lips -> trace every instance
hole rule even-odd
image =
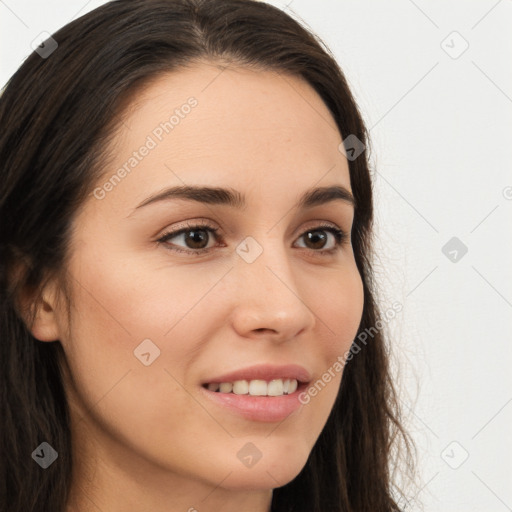
[[[205,384],[199,388],[202,395],[210,403],[223,414],[234,415],[253,422],[281,422],[290,416],[304,405],[299,398],[309,384],[304,383],[299,385],[293,393],[276,396],[253,396],[249,394],[237,394],[211,391]],[[289,419],[290,424],[295,420]],[[217,415],[217,410],[212,412]],[[226,374],[223,378],[232,374]]]
[[[218,383],[233,382],[241,380],[261,380],[270,381],[274,379],[296,379],[301,384],[311,382],[311,374],[302,366],[295,364],[277,365],[262,364],[232,371],[228,373],[216,375],[208,378],[201,382],[202,386],[212,383]]]

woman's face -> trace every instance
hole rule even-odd
[[[179,482],[184,493],[195,482],[225,489],[263,490],[279,487],[291,481],[302,469],[331,412],[341,381],[341,371],[333,371],[336,361],[350,348],[362,315],[363,291],[350,240],[354,210],[349,201],[338,198],[306,206],[297,204],[302,196],[317,187],[343,187],[351,192],[347,160],[339,149],[341,139],[331,114],[311,87],[298,79],[283,75],[202,64],[161,77],[137,96],[115,139],[113,157],[103,179],[75,218],[69,272],[73,295],[70,326],[64,309],[57,311],[56,320],[71,376],[65,383],[72,410],[75,449],[112,474],[119,470],[141,482],[157,471],[166,475],[166,483]],[[266,381],[295,375],[293,366],[273,374],[243,372],[252,366],[298,365],[304,369],[301,379],[314,383],[331,368],[331,377],[305,405],[297,398],[304,385],[290,395],[264,397],[207,391],[204,386],[233,371]],[[228,203],[226,194],[195,194],[196,199],[176,197],[146,202],[172,187],[206,187],[227,189],[234,196],[243,198],[244,206]],[[332,228],[344,231],[347,239],[339,244]],[[269,388],[279,395],[282,385],[276,381]],[[261,393],[257,382],[251,389]],[[243,382],[235,388],[244,392]],[[185,233],[168,235],[185,228]]]

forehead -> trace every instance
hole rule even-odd
[[[129,119],[128,123],[146,117],[165,118],[192,96],[198,100],[199,107],[194,113],[201,112],[203,121],[215,114],[215,119],[223,123],[227,129],[233,126],[244,126],[249,122],[259,127],[263,123],[269,129],[276,127],[283,128],[283,123],[289,124],[290,129],[301,128],[296,122],[300,121],[310,127],[329,129],[335,136],[339,136],[335,122],[325,104],[310,84],[300,77],[273,70],[259,70],[243,67],[202,62],[189,65],[172,72],[164,73],[153,77],[129,99],[125,115]],[[246,114],[251,114],[250,119],[246,118]]]
[[[263,190],[270,194],[271,189],[288,192],[310,188],[324,178],[330,183],[337,182],[350,189],[347,160],[339,150],[341,137],[331,114],[319,96],[309,84],[300,78],[272,71],[259,71],[238,67],[221,67],[208,63],[202,63],[156,77],[132,97],[122,116],[123,121],[114,139],[115,143],[114,158],[104,179],[123,166],[127,172],[122,184],[125,193],[138,200],[154,192],[157,186],[188,185],[194,184],[228,186],[241,190]],[[133,155],[145,146],[150,148],[142,158]]]

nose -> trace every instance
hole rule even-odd
[[[234,269],[230,272],[231,286],[237,287],[235,291],[231,290],[234,303],[232,308],[231,321],[234,329],[243,337],[271,339],[276,342],[282,342],[293,338],[314,327],[316,317],[312,310],[314,306],[307,303],[307,297],[304,296],[305,276],[300,274],[304,269],[292,268],[290,253],[274,239],[265,243],[262,253],[253,261],[236,256]]]

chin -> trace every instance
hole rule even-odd
[[[280,487],[287,484],[297,477],[307,462],[307,456],[299,461],[296,456],[293,458],[288,454],[283,457],[278,459],[274,456],[265,463],[262,458],[250,468],[239,467],[238,463],[232,468],[226,468],[226,474],[232,471],[228,478],[222,483],[222,487],[233,490],[248,490],[258,491],[271,489]]]

